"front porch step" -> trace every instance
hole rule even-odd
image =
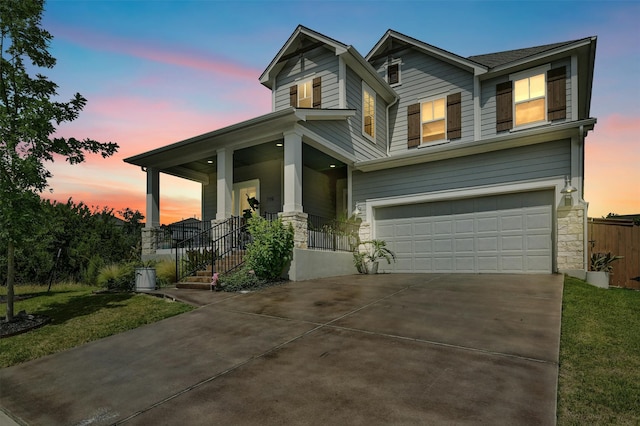
[[[211,283],[213,274],[215,271],[212,265],[208,265],[206,269],[197,271],[194,275],[182,278],[181,282],[176,284],[176,288],[188,289],[211,290]],[[245,250],[237,250],[225,257],[216,261],[215,270],[218,271],[228,271],[238,266],[243,260],[245,254]]]

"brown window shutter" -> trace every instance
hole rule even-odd
[[[461,138],[461,93],[456,93],[447,96],[447,139],[454,139]]]
[[[318,78],[314,78],[312,83],[313,89],[313,108],[321,108],[321,77],[316,77]]]
[[[547,90],[548,120],[550,121],[562,119],[566,119],[566,67],[561,67],[547,71]]]
[[[295,107],[297,107],[297,84],[294,84],[294,85],[290,87],[290,106]]]
[[[508,82],[501,83],[496,86],[496,130],[497,132],[509,130],[513,127],[513,109],[512,86],[512,81],[506,81]]]
[[[387,79],[389,84],[397,84],[399,81],[399,64],[392,64],[394,65],[389,65],[387,69]]]
[[[420,145],[420,105],[418,102],[417,104],[409,105],[407,109],[408,136],[408,148],[414,148]]]

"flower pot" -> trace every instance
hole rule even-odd
[[[377,274],[378,270],[378,267],[379,263],[377,262],[370,262],[366,264],[367,275],[368,274]]]
[[[589,284],[602,288],[609,289],[609,273],[602,271],[587,271],[586,280]]]

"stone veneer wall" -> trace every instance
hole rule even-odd
[[[564,272],[580,270],[584,271],[588,268],[585,264],[585,228],[586,206],[582,205],[576,206],[563,206],[558,208],[557,213],[557,267],[559,272]]]
[[[294,231],[294,247],[304,249],[308,248],[308,214],[301,212],[283,212],[278,214],[285,225],[290,223],[293,227]]]

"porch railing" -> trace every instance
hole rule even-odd
[[[214,269],[217,263],[225,270],[215,270],[220,273],[227,273],[241,265],[243,261],[243,252],[249,240],[249,236],[245,219],[241,217],[233,217],[221,223],[215,225],[189,238],[177,243],[175,248],[176,256],[176,277],[179,283],[183,278],[194,274],[198,271],[207,269],[210,264]]]
[[[307,244],[308,248],[337,251],[354,251],[358,243],[358,238],[359,224],[355,223],[339,221],[335,219],[330,219],[308,214],[308,240]]]

